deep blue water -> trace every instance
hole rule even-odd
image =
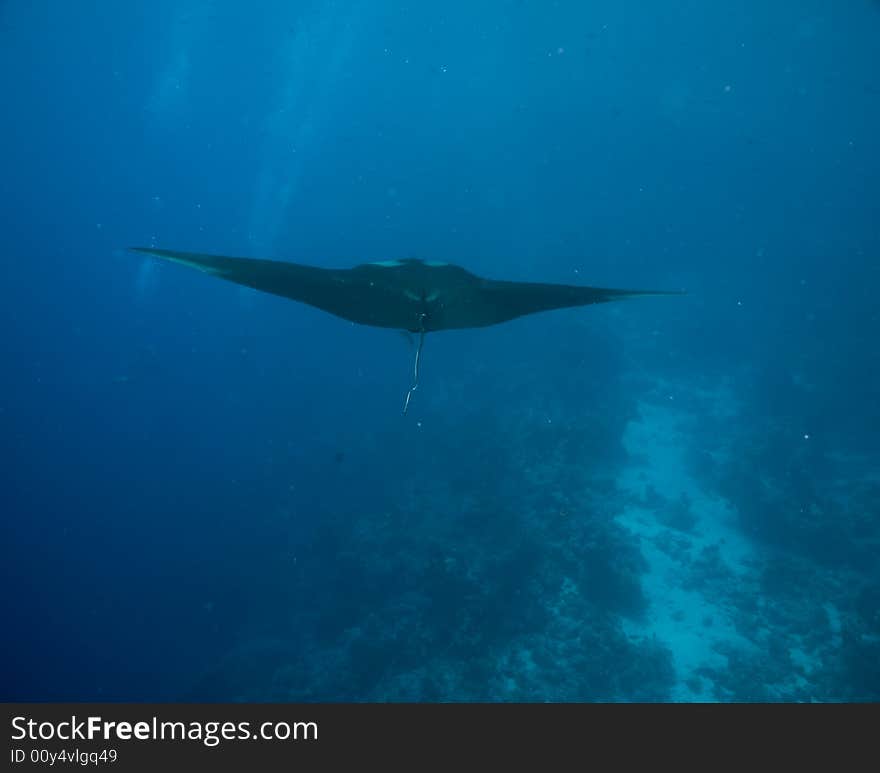
[[[0,3],[2,362],[0,406],[4,652],[0,696],[4,700],[880,700],[880,393],[880,5],[869,0],[504,2],[307,2],[6,0]],[[124,251],[130,245],[285,259],[327,267],[410,257],[448,261],[496,278],[633,287],[687,288],[688,295],[545,313],[489,328],[430,334],[425,345],[421,384],[407,417],[400,414],[412,367],[413,345],[396,332],[354,325],[307,307]]]

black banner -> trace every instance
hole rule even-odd
[[[218,764],[256,770],[290,770],[302,765],[342,765],[363,767],[400,762],[412,766],[479,763],[496,767],[509,764],[559,765],[577,763],[578,768],[693,762],[711,767],[740,758],[744,764],[759,765],[775,760],[787,767],[799,760],[820,763],[823,754],[837,769],[848,760],[876,751],[870,746],[880,713],[877,706],[811,705],[598,705],[504,704],[500,705],[306,704],[4,704],[8,770],[183,770]]]

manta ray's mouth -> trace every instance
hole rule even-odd
[[[436,290],[429,293],[422,292],[421,294],[408,290],[404,290],[404,296],[414,301],[435,302],[440,296],[440,292]]]

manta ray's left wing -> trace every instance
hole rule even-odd
[[[332,270],[286,262],[175,251],[141,247],[131,247],[132,251],[151,255],[175,263],[245,286],[295,300],[311,302],[302,296],[308,295],[308,290],[324,286],[332,280]]]
[[[463,302],[457,303],[455,298],[450,299],[442,316],[442,328],[480,327],[498,324],[522,316],[552,310],[609,302],[639,296],[684,294],[680,291],[633,290],[561,284],[521,282],[486,279],[480,279],[471,293],[462,295]]]
[[[395,319],[385,320],[391,302],[357,273],[346,269],[328,269],[288,262],[175,251],[140,247],[130,249],[198,270],[234,283],[307,304],[339,317],[362,324],[391,327],[405,327]]]

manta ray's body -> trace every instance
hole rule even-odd
[[[414,384],[407,397],[407,403],[418,382],[418,362],[425,333],[449,329],[489,326],[537,312],[606,302],[641,295],[671,294],[664,291],[626,290],[559,284],[501,281],[479,277],[456,265],[411,259],[362,264],[349,269],[328,269],[286,262],[182,252],[148,248],[132,248],[137,251],[185,265],[229,281],[304,303],[359,324],[404,330],[422,334],[416,360]]]
[[[612,289],[571,285],[504,281],[481,278],[456,265],[411,259],[362,264],[349,269],[328,269],[293,263],[172,251],[148,248],[132,249],[191,267],[220,278],[307,304],[359,324],[421,332],[494,325],[520,316],[548,310],[606,302],[638,295],[669,294],[664,292]]]

